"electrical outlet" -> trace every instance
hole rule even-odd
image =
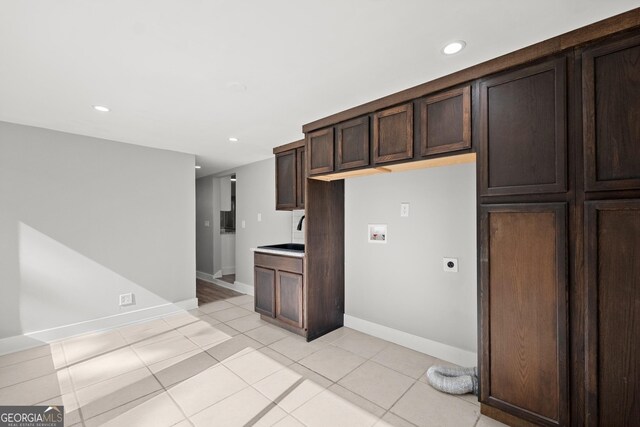
[[[133,305],[134,303],[134,298],[132,293],[128,293],[124,294],[119,295],[119,304],[120,306],[124,306]]]
[[[458,271],[458,259],[456,258],[443,258],[443,268],[445,272],[452,272],[457,273]]]
[[[401,217],[409,217],[409,203],[405,202],[401,203],[401,209],[400,213]]]
[[[241,222],[241,227],[243,230],[246,226],[246,222],[247,221],[243,220]]]
[[[262,217],[261,213],[258,213],[257,216],[257,221],[260,222],[262,221]]]

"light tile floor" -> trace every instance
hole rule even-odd
[[[257,314],[246,309],[253,297],[241,296],[204,305],[193,311],[180,313],[106,332],[88,334],[17,353],[0,357],[0,405],[29,405],[42,404],[65,405],[65,424],[90,427],[102,425],[115,426],[291,426],[498,426],[502,424],[481,415],[477,400],[471,395],[458,397],[440,393],[427,385],[425,372],[432,365],[447,362],[347,328],[342,328],[310,343],[300,337],[262,321]]]

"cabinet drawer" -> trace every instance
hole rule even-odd
[[[302,274],[303,270],[303,258],[290,257],[277,255],[273,255],[261,253],[255,253],[255,257],[254,262],[256,266],[261,266],[283,271]]]

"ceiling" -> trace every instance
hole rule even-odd
[[[1,0],[0,5],[0,120],[165,149],[196,154],[200,177],[270,157],[272,147],[300,139],[303,124],[447,74],[639,6],[637,0],[543,0],[529,1],[497,0],[323,0],[171,0]],[[447,42],[464,39],[468,47],[452,57],[440,53]],[[110,107],[110,113],[99,113],[91,107],[96,104]],[[237,137],[240,142],[230,143],[228,137]]]

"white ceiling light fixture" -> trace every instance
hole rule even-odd
[[[96,111],[103,112],[108,112],[111,110],[108,107],[100,105],[93,105],[93,107]]]
[[[195,165],[195,169],[201,169],[201,166],[199,165]]]
[[[458,40],[453,42],[449,43],[442,49],[442,53],[446,55],[452,55],[457,53],[461,51],[466,46],[466,42],[461,40]]]
[[[237,142],[240,140],[236,137],[230,137],[227,139],[231,142]]]

